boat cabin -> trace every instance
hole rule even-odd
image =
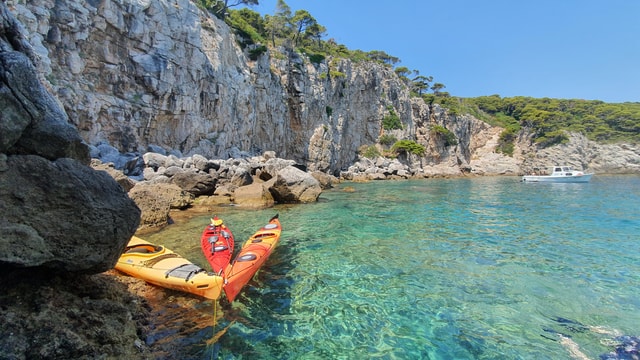
[[[554,166],[552,169],[551,176],[568,176],[581,175],[584,173],[575,171],[569,166]]]

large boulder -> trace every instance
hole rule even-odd
[[[231,178],[230,181],[231,184],[238,187],[249,185],[253,183],[253,179],[251,173],[252,172],[248,169],[243,167],[240,167],[235,170],[235,172]]]
[[[151,168],[156,171],[161,167],[165,167],[165,163],[167,162],[167,156],[158,153],[152,152],[148,152],[143,155],[143,160],[144,164],[147,168]]]
[[[105,172],[89,168],[89,149],[69,122],[64,110],[42,85],[32,63],[38,60],[21,34],[23,28],[10,14],[4,1],[0,1],[0,264],[3,270],[0,300],[0,341],[1,357],[13,359],[48,358],[150,358],[144,355],[143,327],[135,325],[135,319],[142,319],[140,302],[121,287],[114,287],[113,280],[98,274],[112,268],[138,225],[140,212],[124,190]],[[14,9],[24,6],[13,2]]]
[[[145,183],[138,183],[129,191],[129,195],[141,210],[139,230],[160,227],[168,225],[170,220],[170,209],[184,209],[190,206],[193,202],[194,196],[188,192],[183,190],[175,184],[163,183],[157,183],[153,184]]]
[[[331,175],[320,171],[312,171],[311,174],[319,183],[322,189],[328,189],[333,188],[335,184],[339,184],[340,180],[334,176]]]
[[[269,190],[270,185],[276,180],[272,180],[272,181],[265,183],[258,182],[248,185],[236,188],[234,192],[234,204],[244,208],[259,209],[271,207],[273,206],[275,202],[273,197]]]
[[[277,175],[273,184],[269,189],[275,200],[279,203],[303,203],[316,202],[322,191],[320,184],[312,175],[293,166],[288,166],[278,171]]]
[[[90,273],[98,273],[110,269],[114,266],[124,247],[138,226],[140,211],[120,186],[107,173],[95,170],[73,159],[63,158],[52,162],[42,157],[34,155],[15,155],[6,157],[6,165],[0,173],[0,262],[21,267],[34,267],[41,266],[57,270]]]
[[[54,274],[45,271],[35,272],[25,269],[3,269],[2,288],[0,295],[0,346],[2,359],[154,359],[144,341],[149,323],[149,304],[129,290],[126,284],[136,285],[133,278],[103,274],[87,275],[74,273]]]
[[[211,195],[214,193],[217,180],[212,175],[194,171],[182,171],[171,176],[171,181],[182,189],[196,196]]]

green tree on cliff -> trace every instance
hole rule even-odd
[[[411,71],[405,66],[395,67],[394,71],[399,78],[405,82],[408,83],[410,82],[409,76],[411,73]]]
[[[323,26],[316,22],[307,28],[306,32],[305,37],[311,40],[316,44],[317,49],[323,48],[322,37],[326,36],[326,27]]]
[[[400,59],[396,57],[390,55],[383,51],[378,50],[374,50],[367,53],[366,54],[369,59],[375,61],[385,64],[391,65],[395,65],[396,63],[400,62]]]
[[[501,98],[497,95],[466,99],[470,103],[474,104],[483,112],[491,116],[483,120],[510,129],[511,133],[521,128],[525,128],[534,135],[535,142],[542,146],[546,146],[567,140],[565,131],[579,132],[596,141],[623,141],[640,142],[640,103],[607,104],[601,101],[570,99],[560,99],[520,97]],[[505,140],[509,140],[509,136],[505,136]]]
[[[420,97],[425,91],[429,90],[429,85],[432,80],[433,82],[433,77],[431,76],[418,75],[418,71],[417,70],[413,72],[415,72],[417,76],[412,79],[412,91],[416,92]]]
[[[219,18],[223,19],[227,16],[228,8],[243,5],[258,5],[260,1],[256,0],[200,0],[200,4],[206,9],[211,11]]]
[[[293,36],[293,41],[296,46],[299,44],[301,38],[306,32],[309,28],[313,28],[318,23],[306,10],[297,10],[291,20],[291,22],[295,29]]]
[[[272,46],[276,47],[276,39],[283,39],[287,37],[287,25],[291,18],[291,8],[282,0],[278,0],[275,13],[271,16],[267,15],[265,16],[266,30],[272,42]]]

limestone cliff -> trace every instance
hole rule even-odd
[[[375,144],[381,133],[382,120],[390,106],[399,116],[404,128],[396,132],[396,137],[416,140],[427,148],[427,154],[419,159],[408,159],[412,166],[424,174],[516,174],[522,172],[523,156],[508,157],[495,153],[493,145],[502,129],[494,128],[470,116],[453,116],[437,106],[430,107],[420,99],[410,98],[409,91],[392,70],[376,63],[336,60],[315,64],[299,54],[284,49],[270,50],[252,62],[237,44],[237,40],[228,25],[185,0],[93,0],[87,1],[9,0],[8,5],[22,23],[39,59],[38,66],[84,140],[91,145],[107,143],[124,152],[144,152],[149,145],[158,145],[167,150],[177,150],[186,155],[200,154],[208,158],[228,158],[239,150],[253,154],[274,150],[280,157],[295,160],[311,169],[335,174],[353,164],[359,146]],[[435,124],[443,126],[457,135],[458,145],[449,146],[429,129]],[[527,142],[517,148],[521,152],[537,152]],[[636,148],[633,158],[637,165],[640,154]],[[579,163],[590,165],[584,157]],[[565,153],[553,161],[562,161]]]
[[[182,0],[138,1],[76,1],[30,0],[24,5],[14,2],[9,4],[25,27],[40,59],[39,67],[85,141],[93,145],[106,142],[118,148],[121,152],[140,151],[150,144],[181,151],[186,155],[198,153],[207,157],[228,157],[233,148],[255,153],[273,149],[280,156],[308,165],[310,169],[331,172],[345,168],[355,160],[358,146],[375,143],[381,133],[381,121],[390,105],[400,117],[404,127],[399,137],[413,138],[422,120],[432,118],[429,108],[410,99],[408,90],[391,69],[375,63],[359,63],[343,60],[332,63],[315,64],[295,53],[281,49],[284,55],[268,53],[251,62],[236,44],[236,40],[227,25],[197,8],[192,2]],[[443,155],[432,155],[439,162]],[[470,150],[463,150],[467,158]]]

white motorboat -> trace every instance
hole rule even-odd
[[[586,173],[572,169],[570,166],[555,166],[550,169],[549,173],[536,173],[529,175],[524,175],[521,182],[544,182],[567,183],[584,183],[589,182],[594,173]]]

